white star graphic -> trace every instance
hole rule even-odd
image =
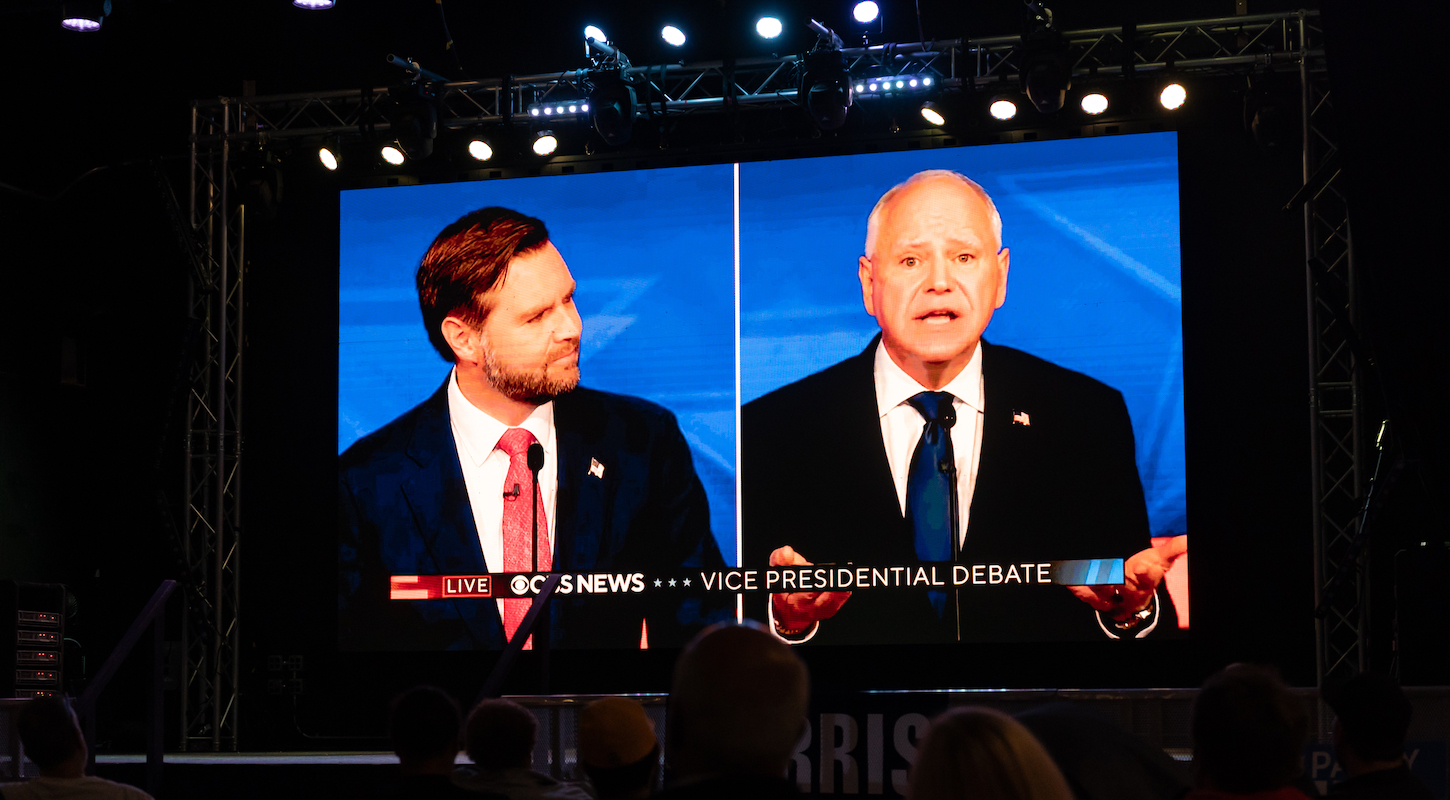
[[[683,585],[687,587],[691,585],[691,580],[687,578],[683,580]]]
[[[661,586],[663,582],[659,579],[655,579],[654,582],[654,586],[657,588]]]
[[[669,586],[673,587],[676,586],[676,580],[672,578],[672,579],[669,580]]]

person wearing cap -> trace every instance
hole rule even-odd
[[[611,697],[593,701],[581,712],[577,726],[577,741],[579,760],[589,778],[599,800],[636,800],[652,795],[659,779],[660,748],[653,723],[639,702],[621,697]]]
[[[1421,780],[1411,773],[1404,753],[1406,736],[1412,714],[1412,707],[1397,683],[1386,675],[1363,673],[1336,687],[1325,687],[1320,694],[1334,712],[1333,743],[1336,756],[1347,776],[1346,780],[1330,788],[1328,796],[1337,800],[1429,800],[1434,796]]]
[[[561,781],[532,769],[533,757],[537,734],[537,721],[531,711],[510,700],[492,699],[479,703],[469,715],[465,727],[465,750],[475,767],[460,767],[453,775],[453,783],[472,791],[498,793],[512,800],[595,800],[582,784]]]

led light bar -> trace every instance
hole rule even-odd
[[[587,116],[590,110],[587,100],[571,100],[554,102],[530,104],[528,108],[529,116],[537,118],[545,117],[556,118],[567,118],[571,116]]]
[[[865,97],[895,95],[928,92],[938,87],[939,77],[932,75],[897,75],[871,78],[857,78],[854,82],[856,95]]]

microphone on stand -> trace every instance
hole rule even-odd
[[[953,460],[942,460],[938,465],[939,471],[947,476],[950,484],[948,494],[949,535],[951,560],[954,564],[960,560],[960,513],[959,506],[958,477],[956,466]],[[957,421],[954,406],[949,403],[938,420],[943,430],[943,435],[950,437],[952,428]],[[957,639],[961,640],[960,590],[954,590],[952,594],[954,601]]]
[[[544,467],[545,453],[541,444],[535,442],[529,445],[527,452],[528,467],[532,476],[532,487],[531,498],[533,498],[532,506],[532,572],[538,573],[538,507],[539,503],[538,482],[539,471]]]
[[[949,477],[950,485],[948,500],[950,530],[951,556],[953,563],[959,558],[960,517],[956,467],[954,461],[944,460],[938,463],[938,470]],[[949,403],[938,420],[944,435],[950,437],[950,432],[957,420],[954,407]]]

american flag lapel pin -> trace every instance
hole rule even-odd
[[[596,459],[591,458],[591,463],[588,471],[590,475],[600,479],[603,479],[604,469],[604,465]]]
[[[1024,411],[1017,411],[1013,410],[1012,421],[1014,425],[1019,424],[1023,426],[1030,426],[1031,423],[1029,414]]]

